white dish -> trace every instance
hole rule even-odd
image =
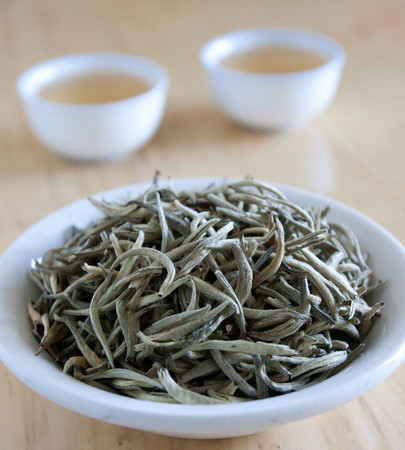
[[[86,200],[80,200],[57,211],[37,223],[19,237],[0,258],[0,356],[5,365],[24,383],[39,394],[64,407],[90,417],[115,424],[171,436],[195,438],[216,438],[238,436],[258,432],[272,426],[298,420],[330,410],[361,395],[393,372],[405,360],[405,309],[403,305],[403,272],[405,265],[405,249],[390,233],[368,218],[356,211],[337,202],[313,193],[292,187],[278,186],[290,199],[302,205],[331,206],[329,218],[347,224],[357,235],[361,245],[370,255],[370,264],[379,278],[390,281],[381,294],[385,306],[382,315],[376,322],[366,340],[366,349],[359,357],[341,372],[318,384],[299,391],[268,399],[228,405],[177,405],[142,401],[106,392],[85,384],[62,372],[45,352],[35,357],[38,344],[32,333],[26,311],[26,304],[34,290],[26,277],[32,259],[41,256],[45,251],[62,243],[64,233],[71,224],[81,228],[100,217],[100,213]],[[126,199],[129,195],[143,192],[150,183],[145,183],[116,189],[102,194],[105,199]],[[174,189],[202,189],[208,186],[212,179],[174,179]]]
[[[340,80],[346,57],[343,47],[333,39],[314,32],[296,29],[282,28],[254,28],[234,31],[214,38],[203,46],[200,53],[201,62],[205,68],[218,105],[226,115],[237,122],[248,127],[263,130],[282,130],[296,128],[325,110],[335,96]],[[226,57],[258,48],[263,48],[274,46],[306,50],[324,57],[326,63],[312,69],[286,73],[255,73],[232,70],[222,65],[222,60]]]
[[[155,62],[136,56],[118,53],[105,53],[101,52],[70,55],[60,57],[42,62],[26,70],[17,80],[17,91],[20,97],[31,129],[48,148],[65,157],[84,162],[104,161],[123,157],[147,144],[157,131],[163,116],[169,84],[169,77],[165,69]],[[54,82],[92,73],[112,73],[110,72],[140,78],[150,85],[150,89],[139,95],[121,100],[104,103],[82,104],[71,104],[54,102],[42,98],[38,93],[47,85]]]

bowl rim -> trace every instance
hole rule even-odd
[[[214,421],[220,418],[234,418],[242,416],[247,420],[261,414],[265,417],[272,418],[278,424],[297,420],[327,411],[361,395],[392,373],[405,359],[405,329],[401,330],[403,339],[394,346],[387,348],[385,360],[372,371],[360,374],[354,382],[347,376],[347,368],[320,383],[295,392],[261,400],[248,401],[240,404],[202,405],[189,405],[158,403],[134,399],[104,391],[85,384],[68,375],[63,374],[48,358],[42,356],[32,359],[35,368],[28,373],[22,371],[21,365],[12,343],[8,342],[6,332],[0,326],[0,358],[10,371],[25,384],[42,396],[63,406],[84,415],[113,423],[122,424],[124,414],[130,421],[134,414],[155,419],[173,417],[187,419],[189,423],[197,423],[199,419]],[[405,264],[405,250],[400,242],[382,226],[360,212],[335,200],[313,192],[292,186],[275,183],[268,183],[286,193],[288,197],[295,193],[299,196],[321,204],[327,203],[331,208],[352,215],[368,227],[372,227],[395,246]],[[86,202],[84,198],[58,209],[33,225],[11,244],[0,258],[0,282],[6,265],[6,256],[21,246],[23,242],[43,228],[47,223],[70,211],[80,210]],[[145,182],[120,187],[96,194],[95,198],[118,199],[128,193],[142,193],[151,183]],[[223,178],[173,178],[172,181],[176,190],[185,189],[181,186],[192,186],[197,189],[215,182],[223,182]],[[342,381],[342,390],[336,396],[336,381]],[[88,223],[94,220],[94,213],[89,213]],[[29,255],[19,254],[19,263]],[[4,312],[0,310],[0,321],[2,323]],[[169,180],[163,180],[160,185],[164,187]],[[0,303],[3,293],[0,288]],[[78,401],[87,402],[78,406]],[[364,356],[360,354],[359,361]],[[237,180],[230,177],[230,181]],[[157,423],[153,427],[160,427]],[[278,418],[274,419],[274,413]]]
[[[207,71],[213,71],[224,76],[232,77],[242,79],[248,79],[276,81],[287,80],[295,81],[298,78],[305,78],[320,74],[324,71],[334,68],[341,71],[345,64],[347,56],[344,47],[336,40],[324,34],[302,28],[282,27],[259,27],[255,28],[247,28],[235,30],[221,34],[209,40],[200,48],[199,57],[201,63]],[[273,73],[264,73],[246,72],[232,69],[221,64],[221,60],[227,56],[236,54],[250,49],[261,48],[275,43],[286,47],[303,49],[323,54],[318,50],[319,46],[310,45],[306,45],[299,41],[303,38],[328,46],[331,56],[322,64],[313,68],[293,72]],[[235,50],[226,50],[227,45],[229,48],[231,42],[238,39],[246,39],[245,45]],[[289,42],[292,38],[294,43]],[[215,55],[216,51],[220,55]],[[219,50],[215,49],[219,46]]]
[[[84,52],[63,55],[41,61],[23,71],[17,79],[15,87],[17,93],[21,100],[32,107],[47,109],[53,113],[61,111],[69,113],[92,113],[96,111],[108,110],[139,102],[162,91],[164,93],[168,90],[170,83],[170,77],[167,71],[161,64],[142,56],[120,52]],[[98,73],[117,73],[137,76],[151,85],[146,91],[138,95],[119,100],[98,103],[82,104],[57,102],[42,98],[39,94],[40,89],[48,83],[83,74]],[[131,65],[132,70],[115,66],[114,63]],[[155,78],[153,83],[148,75],[144,74],[150,72]],[[69,68],[69,64],[76,64],[76,70],[72,70],[73,66]],[[94,64],[105,67],[101,69],[93,66]],[[61,74],[55,74],[57,70],[61,70]],[[29,87],[33,83],[36,87]],[[46,78],[41,81],[41,76]]]

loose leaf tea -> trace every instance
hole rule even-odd
[[[90,385],[143,400],[192,404],[218,404],[266,398],[298,390],[327,378],[346,366],[364,348],[363,339],[383,305],[381,301],[371,306],[367,302],[367,294],[377,289],[371,285],[371,271],[353,233],[342,224],[328,223],[327,210],[311,207],[305,209],[289,201],[283,193],[265,183],[249,179],[211,186],[201,192],[175,192],[169,188],[160,188],[156,178],[149,189],[138,197],[122,203],[91,199],[91,203],[104,213],[104,218],[83,230],[73,229],[71,237],[62,247],[49,250],[34,265],[30,277],[41,290],[39,298],[27,305],[34,333],[40,341],[39,353],[44,349],[63,367],[63,371]]]

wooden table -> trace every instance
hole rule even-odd
[[[0,252],[4,251],[18,235],[46,214],[83,196],[127,184],[150,180],[157,168],[164,176],[253,176],[268,181],[294,185],[324,194],[354,207],[377,221],[404,243],[405,196],[405,108],[405,2],[371,0],[323,2],[313,0],[280,2],[268,0],[243,2],[224,0],[187,1],[85,0],[56,1],[52,0],[2,0],[0,4],[1,107],[0,112]],[[38,61],[63,54],[86,51],[117,51],[138,54],[157,60],[170,71],[171,85],[166,114],[159,132],[148,146],[124,160],[108,164],[78,165],[52,154],[33,137],[27,126],[14,90],[15,80],[21,71]],[[95,421],[63,409],[30,391],[1,365],[0,370],[0,447],[6,449],[151,449],[160,448],[183,449],[257,449],[397,449],[405,446],[405,366],[362,397],[333,411],[296,423],[281,426],[253,436],[213,441],[196,441],[168,438]],[[306,28],[329,34],[344,45],[349,55],[338,96],[327,111],[300,130],[283,134],[259,134],[250,132],[231,123],[217,110],[198,59],[199,48],[206,40],[225,31],[255,26],[286,26]]]

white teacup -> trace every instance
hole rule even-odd
[[[169,81],[169,77],[165,69],[156,63],[147,59],[127,54],[96,53],[69,55],[42,62],[24,72],[17,81],[17,91],[22,101],[30,127],[42,142],[50,149],[66,157],[85,162],[109,160],[123,157],[148,143],[159,127],[164,112]],[[147,87],[145,92],[123,99],[86,103],[53,101],[40,94],[50,85],[71,79],[78,79],[94,74],[109,74],[133,77],[146,83]]]
[[[346,57],[345,51],[340,44],[330,38],[314,32],[284,28],[258,28],[234,31],[215,38],[203,46],[200,53],[200,59],[207,72],[213,91],[219,106],[225,114],[237,122],[249,127],[262,130],[275,130],[295,128],[323,111],[331,102],[337,91]],[[271,47],[299,52],[309,52],[321,58],[321,63],[311,68],[281,73],[261,73],[231,68],[224,64],[228,58]]]

